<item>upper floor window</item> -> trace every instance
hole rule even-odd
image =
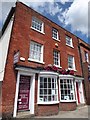
[[[43,29],[44,23],[35,17],[33,17],[32,20],[32,28],[42,33],[45,31]]]
[[[89,56],[87,52],[85,50],[85,61],[88,62],[89,62]]]
[[[73,47],[72,38],[68,36],[66,36],[66,45],[71,46],[69,47]]]
[[[76,70],[75,69],[75,64],[74,57],[70,55],[68,57],[68,69]]]
[[[53,53],[54,65],[58,67],[60,67],[60,53],[59,52],[54,50]]]
[[[56,39],[57,41],[58,39],[58,30],[54,28],[52,28],[52,38]]]
[[[43,62],[43,45],[40,44],[32,41],[30,43],[30,60],[38,62]]]

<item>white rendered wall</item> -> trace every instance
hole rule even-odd
[[[4,74],[6,61],[7,57],[8,50],[9,46],[10,39],[12,28],[13,23],[13,19],[12,17],[3,35],[0,39],[0,81],[3,81]]]

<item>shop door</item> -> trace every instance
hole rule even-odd
[[[80,100],[79,89],[78,82],[76,82],[76,84],[77,94],[78,104],[80,104]]]
[[[30,81],[31,77],[30,76],[26,76],[22,75],[20,77],[19,89],[18,100],[18,111],[29,110],[30,94]]]

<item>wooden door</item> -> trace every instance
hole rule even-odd
[[[27,110],[29,110],[30,94],[30,81],[31,77],[29,76],[20,75],[20,79],[19,88],[18,101],[18,111]]]

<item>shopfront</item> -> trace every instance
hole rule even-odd
[[[77,104],[82,103],[84,103],[84,98],[83,89],[82,78],[76,77],[72,75],[59,75],[59,73],[51,71],[41,70],[43,71],[38,70],[38,71],[30,69],[23,68],[19,68],[18,71],[17,78],[16,91],[14,107],[14,112],[13,116],[16,117],[19,112],[24,111],[29,111],[29,114],[33,114],[41,116],[42,115],[47,115],[58,114],[59,110],[75,110],[77,106]]]

